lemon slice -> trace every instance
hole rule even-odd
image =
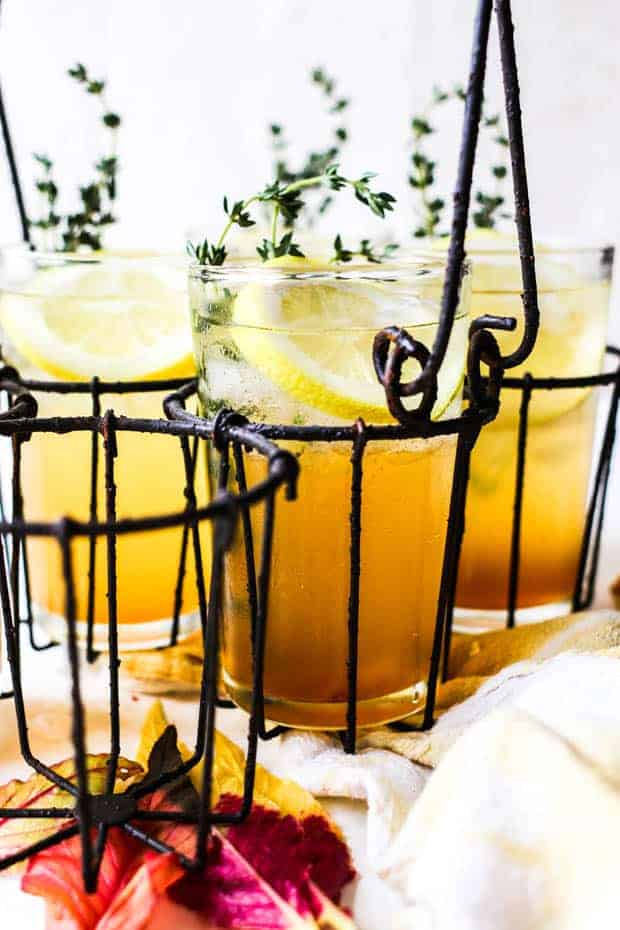
[[[536,243],[536,266],[540,314],[540,326],[535,346],[529,358],[521,365],[506,372],[506,377],[523,377],[527,372],[538,378],[552,377],[566,378],[594,374],[600,371],[605,347],[609,298],[609,282],[587,279],[567,255],[542,243]],[[517,318],[518,326],[514,333],[493,332],[504,354],[512,352],[520,343],[523,329],[522,282],[517,240],[515,236],[503,234],[493,230],[474,230],[467,235],[467,251],[473,262],[472,317],[490,314]],[[535,391],[530,411],[530,421],[541,423],[552,420],[567,413],[581,404],[590,396],[591,388]],[[521,391],[504,389],[501,401],[504,424],[518,419]],[[445,250],[449,244],[446,238],[433,243],[434,250]]]
[[[430,347],[436,331],[437,307],[403,282],[382,281],[378,275],[367,280],[328,277],[309,280],[308,273],[335,269],[323,262],[288,257],[265,264],[299,273],[299,278],[265,283],[251,283],[241,288],[234,301],[232,333],[240,351],[248,363],[287,395],[306,406],[334,418],[350,422],[358,416],[377,424],[394,422],[386,406],[384,389],[377,379],[372,362],[372,345],[375,334],[386,325],[404,325],[413,336]],[[460,403],[464,376],[466,321],[465,326],[455,327],[455,344],[450,349],[441,373],[439,396],[433,411],[433,418],[440,418],[455,400]],[[413,378],[420,368],[413,360],[404,368],[403,381]],[[413,398],[414,407],[420,398]]]
[[[77,263],[39,270],[18,290],[4,292],[0,298],[0,322],[4,331],[20,355],[46,374],[64,380],[91,379],[95,374],[107,380],[125,380],[191,376],[194,372],[191,337],[184,294],[184,275],[181,269],[123,267],[124,263],[104,267],[96,263]]]

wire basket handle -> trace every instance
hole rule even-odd
[[[482,107],[490,24],[494,0],[479,0],[475,24],[455,191],[453,197],[453,211],[450,240],[437,334],[419,375],[407,385],[407,395],[422,394],[427,398],[436,387],[437,375],[444,360],[452,330],[459,299],[465,255],[465,240],[471,197],[473,173]],[[498,363],[506,370],[520,364],[530,355],[535,342],[539,324],[539,314],[534,252],[520,102],[520,95],[510,0],[495,0],[495,10],[498,24],[504,91],[512,168],[515,211],[523,286],[524,327],[521,344],[511,353],[503,357],[493,336],[481,336],[483,326],[502,330],[514,328],[514,323],[487,319],[470,333],[479,344],[474,356],[479,360],[492,356],[494,363],[493,381],[498,382]],[[400,422],[405,423],[410,415],[404,417],[386,387],[387,405]],[[429,409],[424,399],[418,412]],[[479,391],[474,396],[481,400],[483,392]],[[484,342],[487,351],[479,351]],[[390,380],[392,396],[394,386]]]

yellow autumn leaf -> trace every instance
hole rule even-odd
[[[74,823],[73,813],[64,817],[59,815],[58,819],[33,817],[9,818],[1,816],[3,809],[25,809],[32,808],[61,809],[68,808],[72,811],[76,800],[71,795],[51,781],[44,775],[35,772],[26,780],[14,779],[0,788],[0,859],[13,854],[47,838],[60,829]],[[86,767],[89,792],[94,795],[102,794],[106,789],[109,755],[86,755]],[[117,764],[117,777],[114,789],[115,793],[122,793],[137,780],[141,780],[144,773],[136,763],[120,757]],[[78,784],[75,760],[70,758],[52,766],[53,771],[73,784]]]
[[[161,700],[154,701],[146,715],[142,725],[138,747],[136,753],[136,760],[146,772],[148,768],[148,761],[153,747],[169,725]],[[191,752],[182,742],[178,741],[179,751],[184,761],[191,757]]]
[[[254,801],[265,806],[277,807],[282,813],[300,817],[316,814],[327,818],[335,831],[340,833],[325,810],[313,795],[292,781],[281,779],[257,764],[254,795]],[[215,732],[215,757],[213,775],[212,806],[216,805],[223,794],[242,796],[244,788],[245,755],[239,747],[220,732]],[[151,749],[169,724],[162,703],[158,700],[153,703],[144,720],[136,757],[139,764],[146,768]],[[196,790],[201,791],[203,766],[202,761],[189,773]],[[188,759],[192,754],[186,745],[179,741],[179,750],[183,759]]]

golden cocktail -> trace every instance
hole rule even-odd
[[[535,619],[557,615],[568,610],[575,583],[586,507],[597,407],[597,391],[593,389],[534,390],[529,408],[517,604],[521,617]],[[493,615],[481,620],[480,612],[496,612],[496,622],[504,622],[508,598],[510,552],[514,501],[520,389],[503,389],[498,418],[483,429],[472,458],[466,513],[466,530],[460,565],[456,605],[473,613],[461,612],[458,621],[474,624],[493,622]],[[525,364],[506,373],[519,378],[527,372],[536,377],[574,377],[597,374],[602,368],[607,327],[611,268],[610,250],[590,249],[563,251],[540,248],[537,258],[541,323],[536,346]],[[488,251],[472,252],[473,268],[472,316],[490,313],[522,319],[520,269],[515,249],[490,242]],[[520,328],[514,333],[497,335],[504,352],[512,351],[520,337]]]
[[[371,351],[374,335],[386,325],[399,324],[430,347],[436,332],[444,267],[443,261],[351,265],[343,267],[287,258],[261,266],[192,270],[190,288],[195,347],[200,373],[200,394],[206,416],[226,406],[262,422],[304,425],[350,425],[360,415],[368,423],[394,422],[386,410],[384,393],[373,370]],[[435,624],[456,442],[455,436],[368,443],[363,462],[358,684],[358,722],[362,725],[404,717],[423,706]],[[348,442],[289,442],[285,444],[300,458],[299,500],[280,503],[276,510],[265,654],[265,700],[267,717],[294,726],[343,728],[346,714],[348,637],[347,632],[350,562],[351,446]],[[246,559],[242,532],[238,531],[225,569],[222,654],[225,688],[235,701],[248,708],[252,686],[251,620],[248,605]],[[468,284],[466,280],[448,352],[439,376],[439,395],[432,416],[442,418],[460,412],[467,331]],[[245,452],[244,463],[248,485],[265,476],[264,458]],[[256,559],[260,558],[263,510],[253,507],[252,526]],[[408,381],[417,369],[413,361],[402,376]]]
[[[102,380],[146,380],[193,375],[193,364],[186,306],[184,265],[160,259],[134,256],[44,255],[19,251],[3,254],[3,287],[0,298],[0,318],[4,355],[24,376],[49,381],[88,381],[96,374]],[[119,537],[117,547],[119,641],[122,648],[139,648],[169,641],[181,542],[180,527]],[[91,433],[77,431],[63,436],[36,432],[22,448],[25,519],[50,522],[66,515],[88,522],[90,511]],[[116,466],[118,515],[135,517],[183,510],[184,468],[180,445],[173,437],[119,433]],[[31,590],[36,616],[55,636],[63,636],[65,595],[58,544],[53,540],[32,538],[28,541]],[[96,546],[94,618],[95,645],[105,649],[108,611],[105,539],[99,539]],[[162,417],[162,393],[101,396],[101,407],[134,417]],[[41,416],[73,416],[93,413],[91,396],[35,392]],[[87,616],[89,552],[86,538],[73,540],[78,629],[83,636]],[[197,596],[191,552],[187,561],[180,631],[191,629],[196,623]],[[105,519],[103,451],[100,443],[97,503],[98,519]]]

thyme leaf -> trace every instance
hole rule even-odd
[[[332,262],[350,262],[356,255],[364,258],[371,263],[379,263],[392,257],[399,247],[397,243],[388,243],[379,251],[374,247],[369,239],[361,239],[358,249],[348,249],[343,246],[341,235],[339,233],[335,238],[333,244],[334,254],[330,260]]]

